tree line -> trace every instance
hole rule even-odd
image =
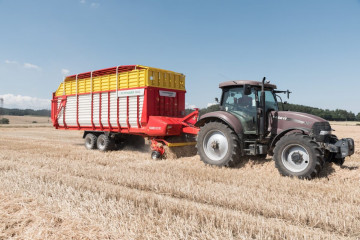
[[[302,112],[318,116],[325,119],[329,121],[360,121],[360,112],[356,115],[352,112],[341,109],[331,110],[327,109],[323,109],[307,106],[295,104],[288,103],[283,105],[285,110],[291,111]],[[25,109],[16,109],[0,108],[0,115],[4,115],[23,116],[27,115],[40,116],[44,116],[51,117],[51,111],[45,109],[41,110]],[[215,104],[206,108],[199,109],[201,115],[206,113],[220,110],[219,104]],[[193,111],[192,109],[186,109],[187,114]],[[283,110],[281,103],[280,105],[280,110]]]
[[[51,111],[49,110],[44,109],[40,110],[26,109],[16,109],[0,108],[0,115],[4,115],[21,116],[29,115],[38,116],[45,116],[50,117],[51,115]]]
[[[326,109],[322,109],[308,106],[286,103],[288,104],[280,104],[280,110],[290,111],[301,112],[310,114],[321,117],[322,118],[329,121],[360,121],[360,114],[359,112],[356,116],[353,112],[340,109],[332,110]],[[220,110],[220,106],[217,104],[205,108],[199,109],[200,116],[206,113]],[[186,109],[186,113],[189,113],[193,111],[192,109]]]

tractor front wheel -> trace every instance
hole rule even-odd
[[[276,167],[282,176],[294,176],[303,179],[310,179],[316,177],[319,173],[321,171],[324,160],[323,158],[323,154],[318,144],[310,137],[306,135],[296,133],[296,134],[285,135],[277,142],[274,151],[275,168]]]
[[[204,125],[200,130],[197,139],[197,148],[201,159],[204,163],[212,165],[221,166],[233,167],[239,162],[241,153],[240,148],[240,142],[238,137],[233,130],[223,123],[219,122],[209,122]]]

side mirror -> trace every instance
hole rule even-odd
[[[247,84],[244,85],[243,94],[246,95],[250,95],[252,92],[251,86]]]
[[[216,96],[215,101],[217,103],[219,103],[219,100]]]
[[[289,99],[290,93],[293,93],[288,90],[286,91],[287,95],[288,100]]]

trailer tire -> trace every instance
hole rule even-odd
[[[322,168],[324,160],[323,154],[318,143],[314,141],[310,136],[298,133],[283,136],[276,144],[274,150],[274,154],[275,166],[278,170],[281,175],[286,176],[297,177],[301,179],[311,179],[318,176]]]
[[[219,166],[234,167],[240,160],[241,153],[240,146],[240,141],[238,137],[232,129],[225,124],[221,122],[210,122],[201,127],[197,139],[197,144],[196,146],[199,154],[202,161],[207,164]]]
[[[108,151],[113,149],[114,145],[114,141],[112,141],[109,137],[104,134],[100,134],[102,135],[98,136],[97,141],[97,148],[101,151]]]
[[[91,133],[88,133],[85,137],[85,145],[86,149],[91,150],[96,149],[97,147],[97,136]]]

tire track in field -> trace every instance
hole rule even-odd
[[[166,192],[170,192],[169,194],[182,198],[191,199],[200,202],[206,203],[210,202],[214,202],[220,206],[226,206],[229,208],[235,208],[239,210],[248,212],[252,214],[259,214],[276,218],[284,218],[282,219],[293,221],[293,216],[291,215],[287,216],[283,214],[279,216],[277,212],[273,210],[270,212],[263,208],[255,207],[255,211],[253,205],[250,205],[245,202],[240,207],[236,205],[227,204],[226,202],[220,201],[220,202],[213,199],[205,200],[200,196],[196,198],[186,193],[177,191],[173,189],[166,189],[160,191]],[[81,170],[81,165],[74,165],[74,162],[70,162],[70,168],[66,171],[72,171],[73,169],[77,169],[72,173],[78,176],[86,176],[92,173],[92,179],[104,180],[109,181],[109,178],[104,177],[106,174],[102,174],[107,171],[100,171],[101,175],[96,171],[91,169]],[[157,189],[151,186],[146,185],[132,182],[120,182],[117,180],[110,177],[110,181],[116,184],[130,187],[143,189],[149,191],[157,191]],[[315,226],[314,221],[318,226],[318,218],[311,221],[305,216],[301,221],[306,222],[305,225]],[[329,223],[322,223],[325,227],[329,227]],[[111,176],[116,175],[116,171],[112,173],[107,175]],[[340,231],[334,226],[330,229],[336,229],[336,231]],[[60,168],[67,165],[59,164]],[[56,161],[54,161],[53,166],[57,166]],[[345,232],[352,231],[348,229]],[[44,163],[40,165],[43,167]],[[59,171],[59,168],[56,169]],[[334,224],[335,226],[338,224]],[[246,189],[243,190],[246,191]],[[341,205],[344,206],[344,204]]]
[[[8,170],[8,176],[2,174],[4,180],[8,179],[7,182],[17,182],[16,179],[21,172],[21,176],[27,176],[30,178],[24,184],[20,183],[20,189],[32,189],[31,185],[38,189],[38,194],[43,195],[50,195],[54,184],[58,187],[71,187],[77,192],[84,192],[89,191],[97,195],[105,194],[104,199],[116,199],[116,201],[123,199],[133,202],[135,207],[145,207],[145,209],[151,208],[160,215],[165,211],[170,211],[171,214],[185,219],[196,218],[201,228],[204,224],[211,224],[218,228],[227,228],[235,233],[235,237],[242,232],[251,232],[255,237],[259,234],[271,234],[273,239],[287,238],[290,236],[297,236],[297,238],[307,238],[311,237],[315,239],[339,239],[345,237],[331,233],[325,232],[321,229],[312,229],[308,227],[296,226],[287,223],[279,219],[264,218],[263,216],[255,216],[225,208],[208,204],[204,204],[184,199],[179,199],[169,196],[160,195],[156,193],[109,184],[95,180],[91,180],[69,175],[60,175],[53,171],[45,170],[44,169],[38,172],[30,171],[21,171]],[[58,196],[52,196],[54,199]],[[48,184],[49,187],[43,186]],[[32,190],[31,194],[35,194]]]
[[[214,203],[219,206],[224,206],[253,214],[259,214],[275,218],[281,218],[290,221],[299,221],[308,226],[316,226],[329,229],[329,225],[331,231],[343,232],[352,232],[351,228],[347,227],[342,230],[336,222],[332,224],[328,222],[323,222],[316,216],[305,216],[296,217],[292,213],[288,213],[279,207],[269,206],[267,209],[259,203],[255,205],[250,202],[242,201],[240,206],[235,203],[230,203],[213,199],[206,199],[206,196],[195,196],[177,189],[171,188],[172,189],[165,188],[165,189],[158,186],[154,186],[137,182],[134,178],[124,182],[124,179],[118,179],[114,178],[118,172],[113,169],[108,170],[105,168],[101,168],[100,170],[92,169],[92,166],[87,166],[85,170],[81,168],[83,164],[75,161],[70,161],[66,164],[58,163],[55,159],[49,168],[54,168],[58,171],[65,167],[67,169],[61,170],[66,172],[71,171],[75,176],[89,177],[89,173],[92,179],[96,179],[102,181],[109,181],[115,184],[135,188],[142,189],[148,191],[157,191],[168,192],[169,194],[179,198],[185,198],[204,203]],[[350,204],[342,202],[338,208],[342,208],[347,205],[352,208],[354,203]],[[245,192],[249,190],[248,188],[244,188],[241,192]],[[286,192],[282,195],[286,196],[290,193]],[[300,207],[299,212],[305,207]],[[41,162],[40,167],[45,166]],[[88,162],[87,165],[92,164],[92,162]],[[149,174],[145,172],[140,174]],[[36,160],[33,164],[37,164]],[[299,184],[303,184],[301,181]]]
[[[61,181],[65,179],[74,179],[66,181],[66,184],[73,187],[77,189],[88,190],[99,193],[104,190],[110,188],[116,188],[132,190],[141,192],[145,192],[149,194],[153,194],[163,196],[165,195],[167,198],[171,198],[178,199],[182,201],[184,200],[191,203],[205,205],[210,207],[224,209],[222,210],[235,211],[230,207],[199,201],[201,202],[197,201],[187,198],[165,194],[160,192],[155,192],[151,189],[146,189],[120,185],[107,182],[87,177],[81,176],[81,177],[72,175],[68,173],[61,172],[57,172],[50,169],[41,169],[42,174],[39,175],[35,174],[35,171],[27,171],[29,172],[33,172],[32,176],[41,180],[45,182],[50,180],[51,181]],[[281,221],[288,226],[304,228],[306,229],[312,226],[302,226],[294,225],[293,220],[279,218],[279,216],[272,217],[265,215],[260,214],[261,218],[262,217],[271,221]],[[318,229],[325,234],[334,234],[334,231],[329,230],[318,227],[311,227],[314,229]],[[27,168],[22,167],[19,170],[16,165],[11,168],[11,170],[22,171]],[[255,217],[255,215],[259,215],[258,213],[250,213],[246,211],[242,213]],[[101,187],[97,187],[95,190],[92,186],[98,186],[102,186],[107,185],[107,188]],[[341,233],[337,233],[337,237],[342,237]],[[82,182],[81,186],[73,183]],[[65,182],[61,183],[65,185]],[[91,182],[93,184],[87,184]]]

